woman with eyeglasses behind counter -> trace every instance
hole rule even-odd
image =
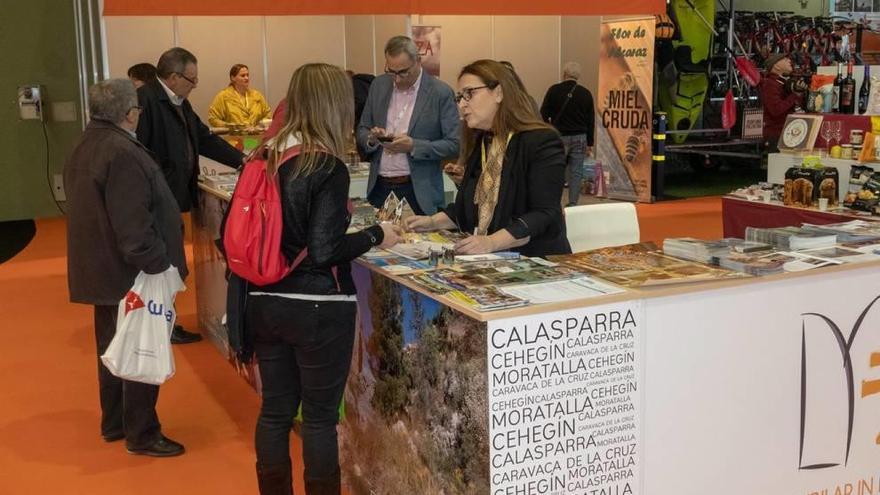
[[[419,231],[454,229],[473,234],[455,245],[458,254],[477,254],[508,250],[517,251],[528,256],[542,256],[571,253],[561,207],[561,197],[564,184],[565,157],[563,144],[557,132],[541,120],[527,94],[508,68],[494,60],[479,60],[463,68],[459,76],[456,100],[463,120],[460,159],[466,168],[455,202],[433,216],[411,216],[407,223],[409,228]]]

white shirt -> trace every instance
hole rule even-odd
[[[176,94],[170,89],[164,83],[161,78],[157,78],[160,84],[165,91],[169,98],[172,103],[177,106],[181,106],[185,98],[181,97]]]
[[[407,135],[422,77],[422,68],[414,84],[409,88],[401,90],[394,85],[386,119],[386,133],[394,136]],[[380,161],[379,175],[387,177],[396,177],[410,175],[410,170],[408,157],[406,153],[392,153],[384,149]]]

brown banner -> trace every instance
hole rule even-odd
[[[485,0],[481,1],[463,0],[386,0],[379,2],[360,0],[255,0],[249,1],[235,0],[104,0],[104,16],[178,15],[337,15],[341,14],[360,15],[405,14],[486,15],[612,15],[657,14],[665,12],[665,0],[630,0],[614,2],[601,2],[597,0]]]
[[[606,186],[609,197],[644,202],[651,202],[651,172],[652,168],[651,143],[653,64],[655,18],[603,22],[601,32],[599,71],[599,89],[597,97],[597,158],[607,175]]]

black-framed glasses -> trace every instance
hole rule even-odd
[[[386,66],[384,70],[385,73],[392,76],[392,77],[403,78],[407,77],[410,73],[410,71],[414,68],[415,64],[414,62],[410,67],[397,71],[390,69]]]
[[[456,93],[454,97],[455,103],[458,104],[463,100],[469,102],[473,98],[473,94],[476,90],[483,89],[488,89],[491,87],[487,85],[481,85],[483,86],[478,86],[466,88]]]
[[[198,76],[193,79],[190,78],[181,72],[177,72],[178,75],[194,86],[198,86]]]

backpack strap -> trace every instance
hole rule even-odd
[[[575,80],[571,90],[567,93],[566,98],[561,107],[557,113],[550,121],[551,124],[558,122],[559,118],[562,116],[572,97],[574,92],[578,85],[578,82]]]
[[[302,145],[297,145],[287,149],[285,152],[284,152],[276,165],[276,175],[280,167],[280,166],[295,157],[302,153]]]
[[[304,247],[300,252],[295,259],[290,268],[290,272],[292,272],[304,261],[308,254],[308,248]],[[338,291],[341,292],[341,285],[339,281],[338,274],[338,266],[332,266],[331,269]]]

